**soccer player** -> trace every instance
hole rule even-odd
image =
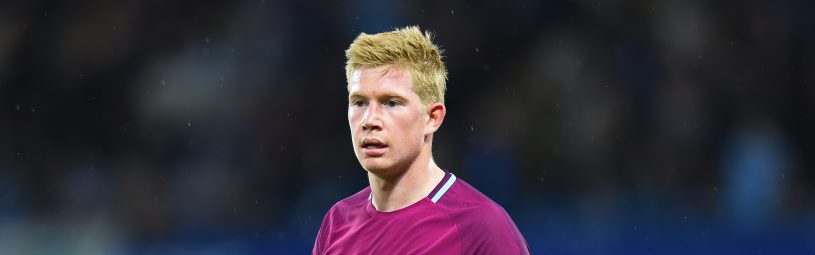
[[[431,35],[422,33],[417,26],[371,35],[362,33],[353,42],[347,51],[346,75],[348,86],[348,118],[355,155],[367,174],[370,186],[349,197],[338,202],[329,210],[323,221],[314,245],[313,254],[529,254],[528,245],[511,219],[504,209],[452,173],[441,169],[433,160],[431,147],[434,133],[439,129],[446,114],[444,102],[447,74],[439,49],[431,40]]]

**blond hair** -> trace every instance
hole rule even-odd
[[[412,88],[418,95],[425,106],[431,103],[444,103],[444,96],[446,88],[447,71],[441,59],[442,50],[431,41],[433,35],[429,32],[422,33],[416,25],[371,35],[362,33],[355,39],[345,53],[347,58],[346,69],[346,75],[347,81],[350,87],[353,74],[361,67],[376,67],[386,65],[393,65],[406,67],[410,71],[412,80]]]

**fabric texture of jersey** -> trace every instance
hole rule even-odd
[[[428,196],[417,202],[404,208],[390,212],[380,212],[375,209],[370,201],[371,189],[367,187],[359,192],[335,204],[325,216],[315,242],[313,254],[529,254],[529,248],[516,226],[504,209],[471,186],[448,172],[444,178]]]

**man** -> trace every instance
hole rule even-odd
[[[509,216],[500,206],[454,175],[439,168],[433,160],[431,147],[433,135],[441,125],[446,113],[444,102],[447,72],[437,46],[432,43],[430,34],[422,34],[418,27],[408,27],[369,36],[362,32],[347,49],[346,75],[349,94],[348,117],[355,155],[367,173],[370,186],[334,205],[324,218],[313,249],[313,254],[529,254],[528,245]]]

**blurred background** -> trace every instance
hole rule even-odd
[[[375,33],[414,24],[435,33],[450,73],[447,94],[448,115],[433,144],[436,161],[505,207],[536,254],[815,254],[815,47],[815,2],[806,0],[754,1],[432,1],[129,1],[122,3],[91,1],[13,1],[0,4],[0,254],[309,254],[323,216],[334,203],[367,186],[365,174],[354,157],[346,114],[345,49],[360,32]]]

